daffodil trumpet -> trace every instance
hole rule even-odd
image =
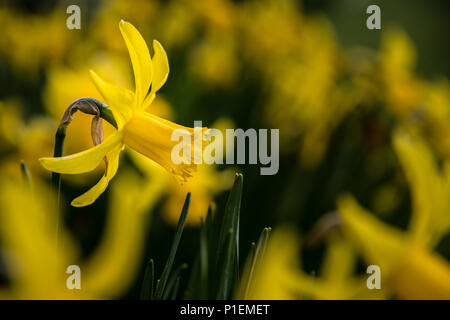
[[[171,161],[171,152],[176,143],[171,139],[172,131],[179,129],[185,129],[192,133],[194,129],[181,126],[151,114],[151,105],[156,96],[156,92],[163,86],[167,79],[169,71],[168,58],[161,44],[154,39],[153,44],[154,54],[151,58],[146,42],[134,26],[123,20],[118,24],[128,50],[133,67],[135,88],[134,92],[125,88],[118,87],[104,80],[92,70],[90,72],[92,80],[103,97],[112,114],[112,118],[116,123],[116,131],[100,143],[89,149],[72,155],[62,157],[62,150],[56,150],[54,158],[41,158],[40,162],[46,169],[56,173],[71,174],[78,174],[93,171],[105,157],[107,164],[104,174],[96,185],[86,192],[72,201],[72,206],[85,206],[93,203],[106,189],[110,181],[115,175],[118,169],[120,153],[126,145],[153,160],[170,172],[181,181],[185,181],[191,176],[191,172],[197,168],[193,160],[189,163],[176,164]],[[103,118],[107,115],[108,108],[103,108]],[[208,128],[202,128],[203,135]],[[61,128],[61,134],[66,132]]]

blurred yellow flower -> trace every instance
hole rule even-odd
[[[448,214],[450,206],[448,195],[450,188],[450,167],[447,163],[442,174],[438,169],[430,151],[424,143],[417,137],[399,130],[394,133],[393,143],[410,185],[413,199],[413,212],[407,232],[403,232],[379,221],[362,207],[350,196],[343,196],[338,203],[338,209],[343,219],[344,227],[349,236],[360,249],[367,262],[379,265],[381,269],[382,279],[382,290],[388,290],[399,297],[409,299],[450,299],[450,264],[433,250],[437,242],[450,227],[450,218]]]
[[[436,148],[440,155],[446,159],[450,159],[450,85],[448,79],[444,78],[440,78],[436,82],[428,83],[425,89],[425,95],[423,103],[425,120],[426,120],[424,131],[428,133],[430,140]]]
[[[24,185],[21,180],[12,179],[1,176],[1,185],[0,204],[2,208],[0,215],[0,238],[2,242],[2,252],[10,285],[4,288],[0,286],[0,297],[7,299],[99,299],[119,297],[131,284],[137,272],[142,256],[145,235],[150,218],[149,211],[160,197],[162,190],[160,182],[150,186],[134,173],[125,170],[117,179],[117,183],[113,186],[105,230],[98,247],[88,258],[82,258],[75,240],[62,227],[59,231],[57,247],[55,242],[56,238],[56,217],[55,196],[38,180],[33,180],[33,188],[31,189]],[[81,272],[81,289],[69,290],[66,286],[66,281],[69,276],[65,271],[69,265],[79,265]],[[124,194],[123,189],[129,190]]]
[[[398,29],[394,29],[386,32],[382,40],[382,44],[380,56],[382,80],[385,87],[384,93],[388,107],[397,115],[401,117],[409,116],[413,111],[419,107],[419,103],[422,99],[423,91],[422,83],[413,74],[413,70],[416,61],[415,48],[412,42],[404,32]]]
[[[64,22],[66,18],[64,8],[59,8],[48,14],[41,15],[31,14],[25,14],[18,10],[4,7],[0,7],[0,20],[2,24],[3,35],[0,39],[0,52],[10,60],[13,67],[17,68],[19,72],[24,72],[30,75],[35,75],[41,66],[50,64],[61,61],[73,43],[78,37],[77,33],[70,34]]]
[[[236,81],[239,65],[235,49],[234,39],[230,36],[226,37],[222,34],[209,34],[203,42],[202,42],[190,52],[189,59],[189,71],[195,76],[203,80],[204,84],[208,86],[217,86],[226,88],[230,88]]]
[[[164,190],[164,184],[160,175],[156,174],[150,176],[154,183],[150,184],[131,170],[126,170],[121,173],[116,182],[112,187],[112,195],[109,205],[108,219],[105,232],[101,242],[92,256],[80,265],[85,275],[85,291],[100,297],[109,298],[117,297],[127,289],[134,279],[139,269],[145,244],[145,239],[151,218],[150,211],[156,204]]]
[[[33,181],[34,195],[30,188],[25,187],[20,180],[4,179],[2,174],[0,201],[2,208],[0,216],[0,235],[4,252],[8,253],[5,263],[11,279],[11,286],[9,290],[0,294],[5,297],[23,299],[70,298],[74,296],[72,292],[64,289],[65,285],[65,270],[76,254],[76,249],[69,239],[66,233],[62,232],[59,237],[59,244],[57,252],[55,247],[56,229],[54,224],[56,209],[44,200],[48,198],[48,192],[37,181]]]
[[[253,272],[252,280],[245,297],[245,283],[241,283],[238,293],[238,298],[253,299],[286,300],[301,299],[317,299],[321,300],[336,299],[374,299],[381,298],[380,294],[369,290],[366,286],[366,279],[362,276],[354,276],[355,256],[352,248],[341,238],[335,235],[329,239],[329,245],[319,275],[314,276],[306,274],[300,267],[300,240],[295,231],[287,227],[280,227],[271,234],[266,250],[261,260],[257,263]],[[251,266],[247,262],[246,269]]]
[[[300,284],[304,284],[309,285],[308,281],[303,281],[303,275],[300,268],[299,258],[300,242],[295,232],[289,228],[282,227],[272,232],[264,254],[262,258],[256,266],[253,272],[252,280],[248,288],[246,297],[245,294],[245,283],[241,283],[241,287],[238,292],[238,299],[260,300],[291,300],[300,299],[302,290],[308,290],[308,287],[301,287]],[[247,262],[246,268],[250,268],[249,262]]]
[[[1,151],[5,153],[0,162],[3,171],[7,171],[14,176],[18,176],[20,172],[18,165],[19,161],[24,161],[33,175],[39,175],[45,172],[39,164],[38,159],[42,152],[46,152],[50,153],[53,149],[53,138],[56,125],[51,119],[43,116],[37,116],[27,121],[24,120],[21,111],[22,109],[20,104],[14,101],[0,101],[0,140]]]
[[[169,50],[173,48],[179,48],[189,43],[196,35],[196,28],[198,25],[198,16],[196,11],[192,10],[188,1],[172,1],[159,13],[160,31],[159,33],[162,40]]]
[[[105,174],[95,186],[85,193],[72,201],[72,206],[85,206],[93,203],[106,188],[109,182],[115,175],[118,167],[119,155],[124,146],[127,145],[139,152],[154,160],[180,179],[186,180],[190,175],[191,170],[195,169],[195,164],[187,164],[175,165],[171,160],[171,151],[176,142],[171,140],[171,134],[176,129],[188,130],[193,135],[194,129],[183,127],[146,112],[155,97],[156,92],[161,88],[167,79],[169,68],[167,56],[160,43],[154,40],[153,47],[155,52],[152,60],[145,41],[139,33],[130,23],[121,21],[119,25],[131,58],[135,79],[135,92],[111,84],[101,79],[95,72],[91,71],[92,79],[112,110],[118,125],[118,131],[106,138],[104,142],[88,150],[69,156],[58,158],[42,158],[41,162],[46,169],[55,172],[71,174],[76,174],[93,171],[106,155],[108,162]],[[207,129],[203,127],[202,132]],[[191,163],[195,162],[191,158]],[[191,152],[193,158],[194,152]]]

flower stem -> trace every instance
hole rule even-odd
[[[106,105],[96,99],[87,97],[88,98],[81,98],[76,100],[70,104],[63,116],[56,132],[55,139],[54,152],[53,157],[62,157],[65,138],[66,136],[66,130],[73,118],[73,114],[78,110],[84,113],[98,115],[117,129],[118,127],[116,121],[110,108]],[[52,172],[52,184],[57,193],[57,205],[58,213],[56,219],[56,245],[58,242],[61,216],[62,212],[60,197],[61,181],[61,173]]]
[[[21,168],[22,179],[23,181],[24,186],[28,187],[30,190],[32,189],[31,184],[31,180],[29,171],[27,165],[26,167],[26,163],[22,160],[20,164]]]

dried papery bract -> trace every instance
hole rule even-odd
[[[91,126],[91,134],[94,144],[97,145],[103,142],[103,134],[102,119],[104,119],[116,128],[117,128],[117,124],[112,112],[108,106],[93,98],[80,98],[71,103],[64,113],[57,130],[55,138],[54,153],[54,157],[62,157],[65,137],[67,128],[73,120],[75,112],[80,111],[94,116]],[[52,172],[52,182],[57,192],[57,196],[58,208],[60,205],[60,195],[61,173]],[[59,228],[59,214],[56,224],[57,234],[56,238],[58,238]],[[105,155],[104,159],[106,167],[105,170],[105,175],[108,166],[108,162]]]
[[[71,103],[65,112],[62,118],[60,123],[60,127],[66,127],[70,124],[73,119],[75,112],[80,111],[84,113],[89,114],[94,116],[91,126],[91,135],[95,146],[99,144],[103,141],[103,136],[102,117],[107,121],[111,123],[115,127],[117,127],[115,120],[112,116],[111,112],[107,113],[105,109],[109,109],[106,105],[97,100],[93,98],[80,98]],[[106,118],[105,115],[109,115]]]

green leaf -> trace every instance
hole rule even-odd
[[[148,263],[146,268],[140,296],[141,300],[149,300],[153,298],[154,290],[154,263],[153,259],[150,259]]]
[[[200,290],[201,292],[200,285],[201,281],[200,270],[200,261],[199,256],[198,254],[194,261],[190,274],[186,292],[185,293],[187,299],[190,300],[198,300],[200,296]]]
[[[247,258],[246,263],[246,267],[244,268],[244,272],[242,276],[241,281],[240,291],[238,295],[239,299],[241,296],[244,300],[246,299],[248,290],[250,283],[249,281],[251,272],[251,266],[254,260],[254,259],[256,252],[256,246],[255,242],[252,242],[251,245]]]
[[[172,245],[166,264],[164,268],[159,282],[157,283],[155,295],[155,299],[161,299],[163,295],[173,264],[177,251],[183,231],[185,222],[187,215],[189,207],[191,195],[192,194],[188,193],[185,200],[176,231]]]
[[[23,160],[22,160],[20,164],[22,177],[23,182],[24,186],[25,186],[31,190],[31,181],[30,174],[28,168]]]
[[[248,273],[244,279],[243,278],[243,283],[246,283],[245,288],[243,294],[243,299],[247,299],[248,292],[251,285],[252,280],[254,271],[256,267],[263,257],[265,252],[270,234],[271,228],[267,227],[262,230],[257,246],[252,242],[252,248],[248,258],[250,263],[250,265],[248,269]]]
[[[172,289],[171,300],[175,300],[176,299],[179,288],[180,282],[180,277],[177,277],[174,287],[173,291]]]
[[[231,295],[233,280],[237,275],[237,270],[239,270],[239,228],[240,210],[243,186],[243,178],[242,174],[236,174],[235,182],[231,191],[226,205],[221,228],[218,251],[219,281],[217,295],[217,299],[229,299]]]
[[[162,297],[163,300],[167,300],[171,295],[176,288],[177,279],[179,279],[181,271],[187,269],[188,265],[185,263],[184,263],[175,270],[169,280]],[[176,297],[176,292],[175,295]]]
[[[200,233],[200,299],[208,299],[208,286],[209,280],[208,282],[209,272],[209,264],[208,243],[206,225],[201,220]]]

